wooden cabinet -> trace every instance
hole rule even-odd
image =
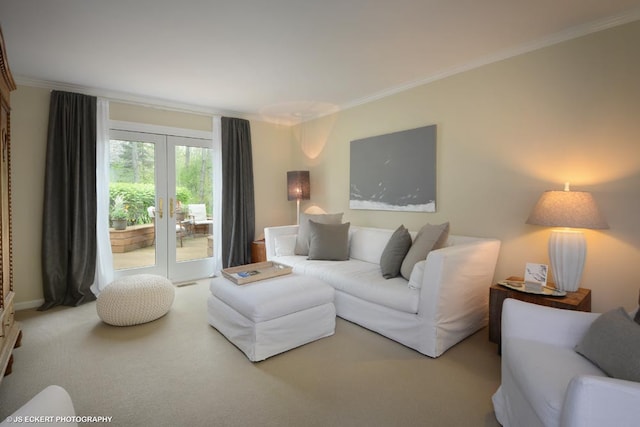
[[[13,359],[12,350],[20,344],[21,334],[20,325],[14,321],[14,298],[12,246],[11,189],[11,172],[10,151],[11,131],[10,102],[10,91],[17,89],[8,65],[4,40],[0,28],[0,193],[0,292],[1,296],[0,303],[0,379],[11,372]]]

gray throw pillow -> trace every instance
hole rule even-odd
[[[640,325],[636,324],[622,307],[602,314],[593,322],[584,337],[575,347],[575,351],[588,359],[611,377],[631,381],[640,382]]]
[[[310,220],[309,249],[308,260],[324,260],[343,261],[349,259],[349,243],[348,238],[350,223],[338,224],[323,224]]]
[[[430,251],[441,248],[447,241],[449,230],[449,222],[438,225],[427,224],[421,228],[403,261],[400,270],[403,277],[407,280],[409,280],[414,266],[417,262],[425,259]]]
[[[403,261],[412,244],[412,239],[408,230],[402,225],[397,229],[396,229],[387,243],[381,255],[380,264],[382,275],[385,279],[396,277],[400,274],[400,269]]]
[[[309,234],[310,230],[309,225],[309,220],[313,220],[317,223],[330,224],[341,224],[343,213],[327,214],[312,214],[300,213],[300,221],[296,240],[295,253],[297,255],[308,255],[309,249]]]

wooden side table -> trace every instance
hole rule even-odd
[[[254,263],[263,262],[267,261],[266,256],[266,251],[265,242],[266,241],[263,239],[252,241],[251,248],[251,262]]]
[[[567,295],[563,297],[552,297],[525,293],[510,289],[500,285],[495,284],[490,287],[489,304],[489,340],[498,344],[498,349],[500,352],[501,334],[501,318],[503,302],[507,298],[513,298],[518,300],[545,306],[578,311],[591,312],[591,289],[580,288],[575,292],[567,292]],[[522,280],[521,278],[511,277],[507,280]]]

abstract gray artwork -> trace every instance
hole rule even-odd
[[[436,124],[424,127],[351,141],[350,150],[350,209],[432,212],[436,211]]]

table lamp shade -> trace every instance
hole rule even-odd
[[[310,200],[310,178],[309,171],[289,171],[287,174],[287,196],[289,201],[294,200]]]
[[[584,192],[569,191],[567,185],[565,191],[546,191],[539,199],[526,222],[529,224],[555,227],[601,229],[609,228],[607,223],[599,211],[594,199],[590,193]],[[553,230],[549,239],[549,256],[556,285],[558,289],[572,292],[578,290],[581,281],[586,255],[586,241],[583,233],[578,230],[561,229]]]
[[[542,195],[533,209],[527,221],[528,224],[556,227],[582,228],[593,229],[604,229],[609,228],[607,223],[600,213],[594,199],[590,193],[578,191],[546,191]]]

